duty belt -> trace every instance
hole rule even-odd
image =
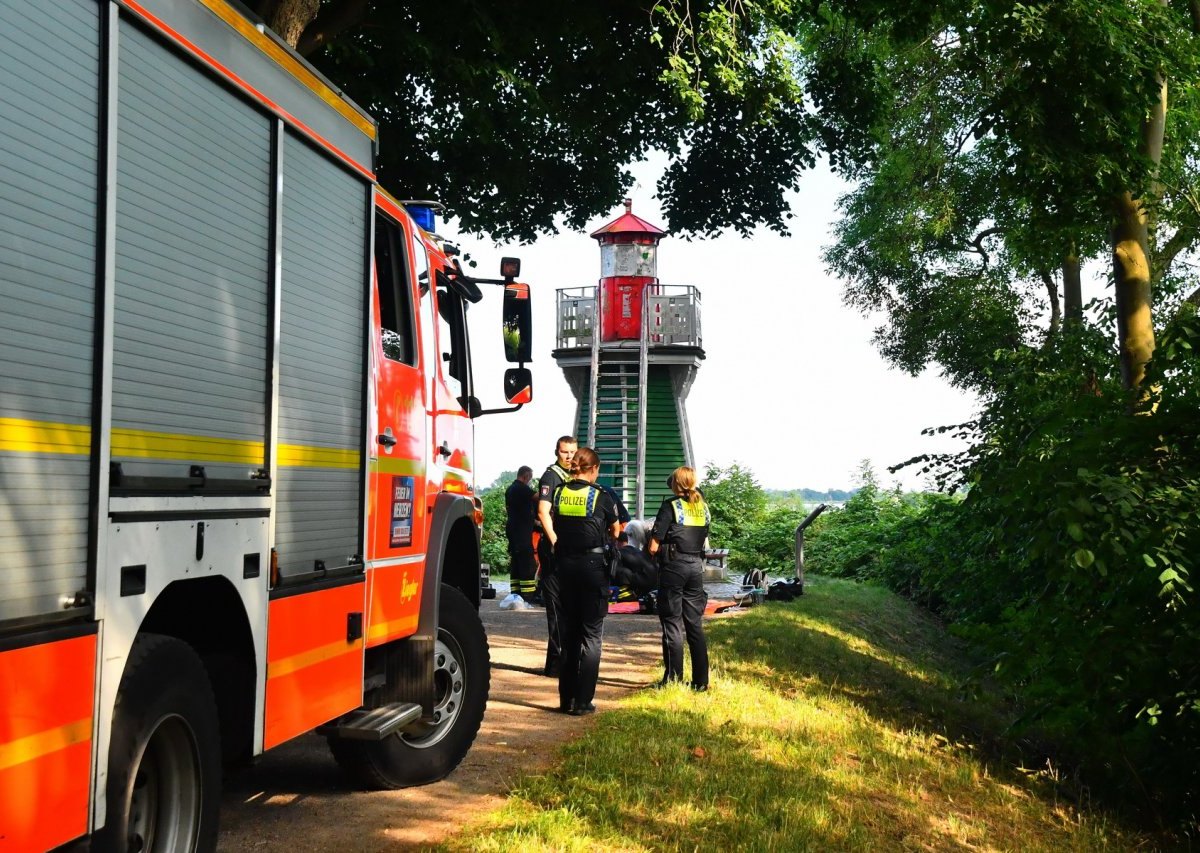
[[[594,554],[604,554],[605,550],[601,545],[593,548],[587,549],[580,551],[574,551],[562,554],[559,556],[578,556]]]

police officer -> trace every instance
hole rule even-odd
[[[546,536],[553,547],[560,586],[562,646],[562,657],[559,678],[559,710],[578,716],[594,713],[593,701],[599,672],[604,618],[607,614],[609,590],[608,563],[605,548],[612,545],[619,531],[615,507],[609,495],[594,484],[599,471],[600,459],[593,449],[584,447],[574,454],[575,476],[554,490],[551,511],[544,522]]]
[[[690,467],[683,465],[674,471],[669,481],[675,497],[665,498],[656,517],[650,536],[649,551],[659,556],[661,566],[657,606],[661,621],[664,668],[663,684],[683,679],[683,646],[685,635],[691,659],[692,676],[691,687],[699,691],[707,691],[709,672],[707,646],[702,623],[707,597],[703,584],[703,553],[711,519],[708,507],[696,486],[696,471]]]
[[[543,529],[543,534],[538,544],[539,576],[539,592],[546,610],[548,633],[547,655],[543,674],[552,677],[558,677],[561,649],[559,583],[552,544],[545,534],[548,524],[554,493],[558,487],[569,480],[572,462],[577,450],[577,440],[572,436],[566,435],[559,438],[556,443],[556,461],[548,467],[539,482],[537,518]]]
[[[505,492],[506,518],[505,532],[510,556],[511,591],[528,601],[537,592],[536,569],[533,545],[534,516],[535,508],[533,491],[531,486],[532,470],[529,466],[522,466],[518,469],[516,478]]]

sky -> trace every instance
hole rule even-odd
[[[762,229],[746,239],[731,232],[712,239],[690,241],[667,235],[658,246],[658,279],[664,284],[697,286],[702,294],[701,324],[706,355],[686,402],[697,465],[737,463],[751,470],[762,487],[773,489],[848,489],[858,486],[861,461],[870,459],[880,483],[911,489],[934,488],[912,469],[890,474],[885,469],[918,454],[958,449],[951,438],[921,436],[922,428],[965,422],[976,412],[976,398],[953,387],[930,369],[916,378],[887,366],[870,339],[881,318],[867,318],[842,303],[842,283],[825,271],[820,252],[830,242],[837,198],[849,188],[822,165],[804,176],[792,201],[791,237]],[[534,401],[517,413],[481,417],[476,422],[476,475],[480,487],[525,463],[539,472],[553,460],[554,439],[573,430],[575,400],[551,354],[555,341],[556,289],[594,286],[601,272],[598,244],[586,235],[623,214],[621,199],[614,199],[611,210],[580,233],[561,233],[525,246],[499,246],[464,236],[458,243],[479,262],[475,275],[496,276],[500,255],[518,255],[522,262],[521,278],[533,291]],[[471,325],[476,392],[485,407],[502,406],[499,292],[486,292],[484,302],[472,308]],[[669,226],[653,193],[662,159],[634,165],[633,213],[661,227]],[[454,240],[453,221],[438,230]]]

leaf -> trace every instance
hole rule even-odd
[[[1073,522],[1067,525],[1067,531],[1071,538],[1078,542],[1082,541],[1084,537],[1084,532],[1082,527],[1078,522]]]
[[[1089,568],[1095,561],[1095,557],[1092,551],[1082,548],[1075,550],[1074,558],[1077,565],[1082,568]]]
[[[1155,560],[1151,555],[1147,553],[1143,553],[1142,558],[1145,563],[1148,567],[1153,568],[1157,566],[1157,562]]]

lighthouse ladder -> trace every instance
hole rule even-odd
[[[638,350],[617,346],[601,347],[599,330],[594,328],[592,344],[586,432],[587,442],[601,456],[603,480],[613,487],[636,517],[643,517],[644,502],[643,473],[645,469],[645,449],[638,437],[644,434],[647,379],[648,371],[646,341],[641,341]],[[598,300],[604,300],[603,288],[599,288]]]

